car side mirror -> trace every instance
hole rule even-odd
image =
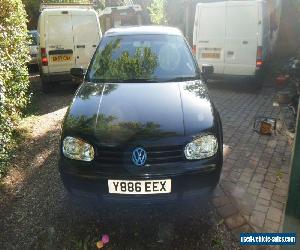
[[[70,73],[72,77],[83,80],[85,72],[84,71],[82,68],[71,68]]]
[[[202,74],[206,77],[207,77],[212,74],[214,73],[214,67],[211,65],[207,64],[203,64],[202,67]]]

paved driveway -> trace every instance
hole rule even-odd
[[[226,83],[215,83],[209,87],[211,96],[221,115],[223,124],[224,138],[224,163],[221,183],[213,201],[218,213],[223,217],[226,225],[238,236],[240,232],[254,231],[261,232],[277,232],[281,230],[285,205],[287,198],[290,166],[291,150],[287,137],[282,133],[277,132],[271,136],[261,135],[253,131],[254,116],[266,116],[280,118],[280,109],[273,104],[275,97],[275,89],[267,85],[259,92],[253,92],[245,91],[243,87],[237,85],[226,86]]]

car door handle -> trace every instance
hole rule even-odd
[[[85,45],[78,45],[75,47],[80,48],[85,48]]]
[[[98,45],[92,45],[92,47],[96,47]]]
[[[242,41],[242,45],[243,43],[244,45],[249,43],[247,42],[249,41]]]
[[[227,51],[227,55],[229,56],[233,56],[234,55],[234,51]]]

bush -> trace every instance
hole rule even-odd
[[[26,64],[28,60],[28,40],[26,24],[26,13],[21,0],[1,0],[0,9],[0,178],[3,174],[4,163],[8,156],[8,151],[12,138],[12,131],[22,112],[29,100],[29,96],[28,92],[29,82],[28,72]]]

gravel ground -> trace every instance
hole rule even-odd
[[[104,207],[85,201],[73,203],[61,184],[57,168],[58,150],[61,122],[74,93],[75,87],[71,85],[60,85],[55,92],[47,95],[42,94],[38,75],[31,74],[34,94],[34,115],[27,117],[22,120],[18,129],[22,136],[22,141],[19,145],[10,163],[10,170],[0,186],[0,249],[96,249],[95,243],[104,232],[110,236],[110,242],[102,249],[238,249],[237,245],[221,220],[215,213],[208,201],[202,200],[189,205],[162,207]]]

